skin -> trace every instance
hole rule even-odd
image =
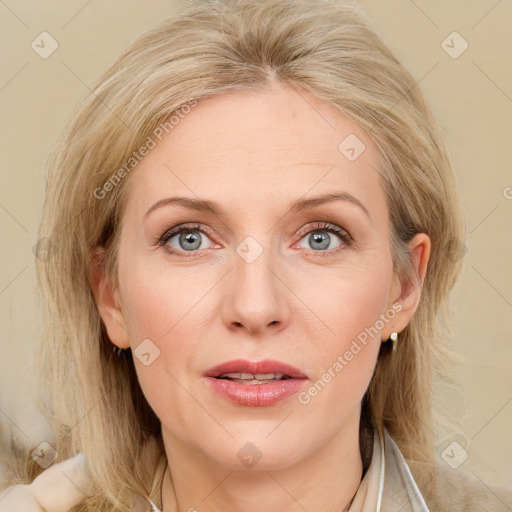
[[[163,487],[164,510],[228,511],[232,510],[282,512],[317,510],[332,512],[344,510],[360,484],[362,469],[358,440],[361,401],[374,371],[380,344],[406,327],[418,304],[422,287],[403,283],[392,272],[387,200],[379,181],[377,150],[365,132],[331,106],[308,93],[278,83],[270,90],[237,92],[203,100],[147,155],[134,172],[127,196],[119,250],[118,289],[109,284],[100,268],[94,278],[93,291],[112,344],[133,350],[148,337],[161,353],[148,367],[135,358],[140,386],[161,421],[169,469]],[[234,404],[212,393],[202,380],[203,371],[228,359],[278,359],[301,369],[313,383],[347,351],[355,338],[396,304],[402,308],[307,405],[299,402],[296,394],[272,406],[251,408]],[[191,259],[170,254],[165,246],[154,241],[171,228],[184,223],[197,223],[209,230]],[[220,216],[174,204],[159,207],[144,217],[150,206],[162,199],[176,195],[216,201],[226,213]],[[349,200],[332,201],[301,212],[287,213],[291,201],[337,191],[346,191],[362,203],[368,212]],[[410,243],[411,259],[422,283],[431,249],[428,235],[417,234]],[[349,161],[337,148],[348,134],[355,134],[367,147],[355,161]],[[264,250],[259,257],[249,264],[235,250],[250,235]],[[249,441],[262,453],[257,463],[249,470],[236,454]],[[348,230],[354,241],[349,245],[336,235],[314,225],[321,220]],[[309,238],[317,231],[331,239],[327,249]],[[190,255],[177,235],[167,245]]]

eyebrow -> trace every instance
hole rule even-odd
[[[301,198],[293,202],[289,208],[288,213],[297,213],[304,210],[311,209],[319,205],[338,200],[348,201],[356,205],[365,212],[368,217],[370,217],[369,213],[367,209],[360,200],[345,191],[340,191],[308,198]],[[169,205],[176,204],[186,208],[208,212],[221,217],[226,215],[222,207],[214,201],[177,196],[162,199],[153,204],[144,215],[144,219],[153,211],[161,207]]]

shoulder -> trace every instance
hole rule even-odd
[[[53,465],[46,469],[28,485],[17,485],[6,488],[0,494],[0,512],[38,512],[48,510],[54,512],[65,512],[77,505],[82,503],[90,487],[91,482],[87,471],[85,457],[82,453]]]
[[[437,468],[436,481],[428,501],[431,512],[443,511],[464,512],[510,512],[512,508],[512,489],[483,481],[475,474],[467,471],[441,466]]]
[[[453,469],[442,462],[432,465],[416,461],[405,460],[399,448],[390,435],[386,431],[386,459],[391,479],[397,483],[406,490],[412,490],[408,497],[412,501],[424,502],[423,508],[419,507],[420,510],[427,510],[431,512],[512,512],[512,489],[483,481],[475,473],[458,469]],[[416,476],[420,478],[416,481]]]

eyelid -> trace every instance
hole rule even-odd
[[[336,224],[331,223],[327,221],[316,221],[311,223],[300,229],[296,236],[302,237],[310,233],[317,231],[326,231],[331,232],[335,234],[341,238],[344,242],[348,243],[352,243],[355,241],[351,235],[347,230]],[[313,226],[309,225],[313,223]]]
[[[165,231],[162,235],[157,237],[155,241],[155,244],[165,245],[170,239],[184,231],[198,231],[206,235],[210,238],[215,238],[211,229],[198,223],[183,223],[175,226]]]

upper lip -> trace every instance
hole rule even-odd
[[[297,378],[304,379],[308,376],[298,369],[286,363],[276,360],[266,359],[259,361],[251,361],[240,359],[223,362],[205,371],[204,376],[211,377],[217,377],[223,374],[228,373],[264,374],[277,373],[285,375],[291,378]]]

